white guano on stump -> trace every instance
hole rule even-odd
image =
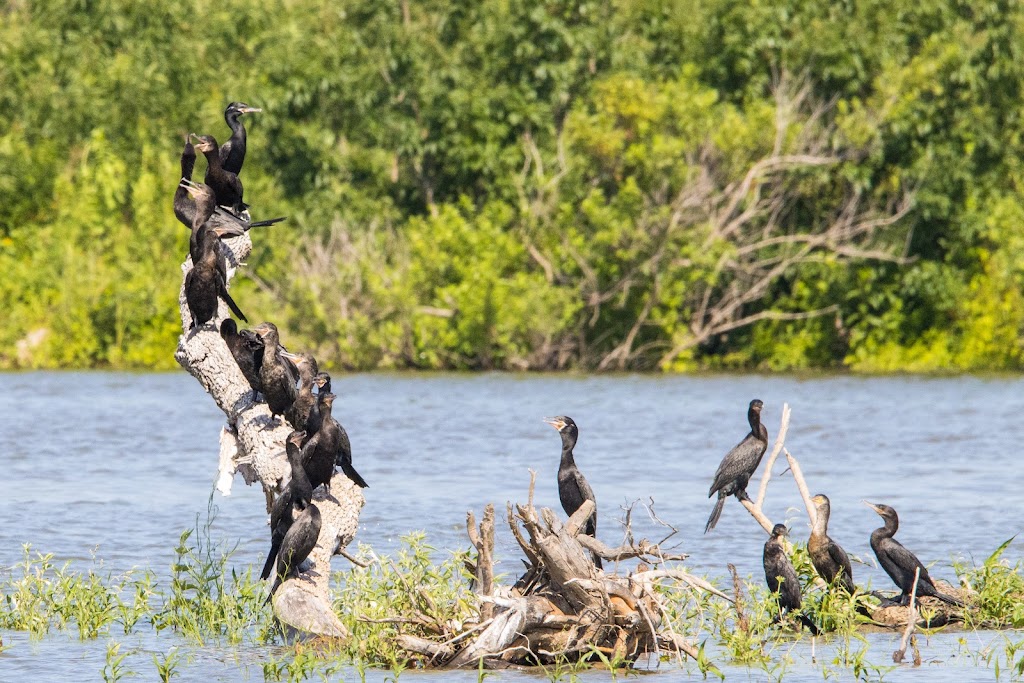
[[[266,403],[255,401],[255,396],[219,333],[220,322],[230,314],[226,304],[219,302],[216,319],[191,331],[191,316],[184,296],[184,277],[193,267],[189,256],[182,265],[183,279],[178,298],[183,330],[175,356],[178,363],[197,379],[225,414],[227,425],[220,437],[221,461],[217,486],[225,495],[230,489],[229,479],[234,472],[240,472],[248,484],[259,481],[265,490],[279,492],[288,479],[289,471],[283,442],[292,429],[282,418],[273,422]],[[336,551],[348,545],[354,538],[364,500],[360,489],[343,474],[337,473],[332,479],[329,494],[321,488],[314,495],[313,500],[322,514],[322,527],[317,544],[299,577],[286,581],[275,594],[273,604],[275,614],[289,637],[316,636],[347,637],[348,633],[333,611],[329,595],[330,561]],[[251,251],[252,243],[248,234],[220,242],[219,247],[227,261],[229,281]],[[230,466],[223,462],[224,454],[232,454]],[[238,302],[241,309],[249,315],[243,302]],[[269,529],[265,540],[269,549]]]

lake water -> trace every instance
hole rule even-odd
[[[667,545],[691,554],[686,566],[695,573],[726,577],[725,563],[733,562],[742,574],[760,578],[764,533],[736,501],[730,499],[715,531],[702,533],[713,504],[706,492],[721,457],[747,433],[746,407],[752,397],[764,400],[763,419],[774,441],[784,401],[793,408],[787,446],[800,463],[812,493],[825,492],[833,502],[830,534],[852,554],[872,563],[853,566],[857,584],[891,589],[889,580],[875,564],[867,539],[880,520],[861,500],[891,504],[901,516],[900,540],[931,567],[933,576],[955,581],[951,558],[983,559],[1022,528],[1018,439],[1024,406],[1024,381],[1017,378],[829,378],[608,376],[604,377],[484,375],[355,375],[335,378],[335,413],[351,435],[355,465],[370,485],[357,539],[381,554],[395,551],[403,534],[421,528],[438,551],[465,548],[465,511],[526,499],[530,467],[538,472],[536,502],[559,510],[555,479],[560,451],[559,437],[541,418],[561,414],[572,416],[581,429],[576,461],[594,488],[599,505],[599,536],[611,545],[621,541],[620,507],[652,499],[658,515],[680,531]],[[24,543],[84,569],[98,564],[113,571],[146,566],[166,576],[179,534],[205,512],[215,476],[221,414],[191,376],[180,374],[58,373],[0,374],[0,469],[2,473],[0,566],[19,562]],[[0,680],[97,680],[103,668],[107,638],[80,643],[74,633],[54,634],[32,643],[24,633],[0,632],[8,649],[0,654]],[[220,512],[214,534],[240,543],[234,565],[262,564],[268,537],[262,491],[237,479],[230,497],[214,496]],[[964,680],[993,675],[956,651],[962,637],[974,651],[1005,642],[999,633],[936,634],[923,642],[924,668],[890,671],[885,680]],[[263,648],[192,648],[180,680],[260,680]],[[807,520],[791,476],[779,461],[763,509],[772,520],[789,523],[795,540],[807,537]],[[141,637],[126,664],[148,681],[155,677],[151,655],[183,643],[165,635]],[[808,638],[793,647],[784,680],[822,680],[822,667],[810,664]],[[513,574],[521,564],[506,527],[498,525],[498,570]],[[869,635],[872,662],[886,665],[899,637],[895,634]],[[406,674],[402,680],[476,680],[476,673]],[[665,534],[643,514],[634,514],[634,532],[657,539]],[[762,680],[766,673],[732,667],[729,678]],[[659,681],[685,677],[674,665],[663,666]],[[538,680],[530,674],[502,673],[497,681]],[[1018,561],[1022,550],[1011,544],[1006,557]],[[591,672],[582,678],[606,681],[608,673]],[[382,680],[392,674],[377,671],[367,680]]]

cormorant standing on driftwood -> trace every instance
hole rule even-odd
[[[264,348],[263,358],[260,368],[260,378],[261,391],[272,413],[272,418],[282,415],[291,407],[297,396],[296,383],[292,364],[282,356],[278,330],[274,324],[264,321],[253,330],[262,340]]]
[[[283,537],[277,559],[276,578],[267,600],[268,602],[281,583],[289,577],[297,573],[298,568],[308,557],[315,547],[321,528],[321,515],[317,506],[311,503],[297,516]]]
[[[262,112],[261,108],[252,107],[242,102],[232,102],[225,108],[224,115],[225,121],[232,131],[232,135],[219,149],[219,158],[224,169],[237,175],[241,172],[246,152],[246,130],[239,118],[245,114]]]
[[[562,443],[561,459],[557,477],[559,498],[564,511],[570,518],[586,500],[594,501],[594,511],[584,527],[584,533],[596,539],[597,512],[595,493],[576,465],[574,458],[574,448],[578,439],[578,427],[572,419],[566,416],[557,416],[542,420],[552,426],[559,432]],[[597,568],[602,568],[602,560],[596,553],[592,553],[594,563]]]
[[[186,187],[179,182],[175,191],[173,203],[174,212],[179,221],[188,228],[192,228],[196,206],[190,198]],[[196,159],[196,153],[189,136],[186,134],[184,147],[180,158],[181,172],[180,179],[191,181]]]
[[[243,201],[243,186],[237,174],[226,171],[221,164],[217,142],[213,136],[205,135],[199,136],[194,133],[190,135],[196,140],[195,149],[203,153],[208,162],[204,182],[212,188],[216,195],[217,204],[228,208],[237,215],[242,214],[247,207]]]
[[[798,614],[802,603],[800,583],[795,570],[785,550],[783,539],[788,533],[788,529],[783,524],[776,524],[773,528],[770,536],[763,548],[763,565],[767,584],[770,591],[777,595],[780,609],[780,617],[791,611]],[[817,635],[818,629],[806,615],[799,614],[800,620],[813,635]]]
[[[890,506],[863,501],[884,519],[884,526],[873,531],[870,538],[870,545],[883,569],[901,590],[898,600],[901,605],[907,605],[914,586],[915,568],[920,570],[916,592],[916,596],[930,596],[957,607],[964,607],[963,603],[954,597],[938,592],[927,570],[914,554],[893,538],[899,527],[897,512]]]
[[[816,515],[807,546],[813,566],[822,579],[831,585],[838,585],[852,595],[855,591],[850,560],[846,552],[834,541],[827,534],[830,511],[830,500],[824,495],[818,494],[811,499],[816,509]]]
[[[322,423],[322,419],[319,406],[320,397],[325,395],[331,393],[331,382],[330,375],[325,372],[319,372],[314,378],[314,383],[318,388],[316,399],[311,406],[306,419],[305,430],[307,433],[307,440],[319,431]]]
[[[312,393],[315,377],[318,373],[318,366],[314,357],[310,354],[302,354],[296,356],[292,356],[299,374],[299,385],[295,401],[285,414],[286,419],[296,430],[304,430],[310,411],[317,399]]]
[[[290,479],[286,487],[274,502],[270,513],[271,547],[261,574],[262,579],[269,578],[284,537],[294,520],[296,510],[303,511],[311,502],[313,489],[302,465],[302,457],[299,445],[306,435],[301,431],[294,431],[286,438],[286,452],[290,467]]]
[[[320,428],[315,434],[308,438],[303,448],[303,463],[312,486],[316,488],[322,484],[329,490],[330,482],[334,472],[336,456],[339,445],[339,435],[327,427],[335,395],[331,393],[321,393],[318,397],[317,405],[322,422]]]
[[[261,340],[249,330],[245,330],[240,334],[236,323],[232,318],[227,318],[221,323],[220,333],[242,373],[254,391],[259,392],[261,387],[259,377],[259,373],[263,355],[263,345]]]
[[[329,431],[336,434],[337,446],[335,465],[341,468],[342,472],[354,483],[361,488],[369,488],[368,484],[354,468],[352,461],[352,452],[351,443],[347,432],[337,419],[333,417],[333,408],[320,416],[321,421],[320,429]]]
[[[718,499],[705,528],[705,533],[714,528],[719,519],[727,496],[735,494],[739,500],[749,499],[746,493],[746,487],[767,448],[768,435],[766,429],[759,419],[763,404],[761,400],[755,399],[750,402],[748,410],[748,419],[751,429],[749,434],[723,458],[717,470],[709,492],[709,498],[717,492]]]
[[[218,298],[223,299],[235,315],[244,321],[248,321],[227,292],[219,250],[219,240],[215,234],[202,227],[199,231],[198,245],[199,257],[185,277],[185,290],[186,300],[192,319],[191,327],[195,328],[208,322],[216,316]]]

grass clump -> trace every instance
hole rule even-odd
[[[972,590],[971,604],[975,609],[964,610],[965,625],[974,628],[1024,628],[1024,579],[1021,561],[1012,564],[1002,556],[1015,537],[1003,542],[980,566],[954,562],[954,568],[961,582]]]
[[[404,546],[395,557],[378,557],[365,547],[360,548],[362,558],[368,560],[368,567],[354,567],[349,572],[336,575],[343,580],[336,594],[335,609],[352,636],[345,649],[352,660],[370,666],[383,666],[397,672],[420,661],[396,644],[397,635],[408,634],[436,641],[444,641],[462,632],[478,618],[477,599],[468,589],[470,577],[465,569],[466,551],[456,552],[439,564],[432,562],[433,548],[426,544],[424,534],[417,532],[402,537]]]
[[[230,644],[237,644],[253,633],[258,642],[269,640],[272,627],[269,610],[264,605],[266,587],[260,582],[253,580],[251,567],[240,573],[228,564],[237,546],[229,547],[212,539],[211,530],[217,511],[211,500],[205,521],[201,523],[197,515],[196,527],[181,533],[175,552],[169,592],[164,598],[162,606],[153,616],[153,624],[158,631],[168,628],[201,645],[209,639],[225,638]]]
[[[148,612],[154,577],[151,572],[130,571],[122,575],[100,574],[91,569],[84,573],[72,571],[69,562],[60,567],[55,566],[52,554],[33,553],[29,545],[23,545],[23,561],[10,569],[7,576],[0,584],[0,628],[27,632],[35,639],[55,628],[63,630],[71,625],[77,627],[80,639],[87,640],[108,632],[111,624],[120,623],[125,633],[129,633],[140,618]]]

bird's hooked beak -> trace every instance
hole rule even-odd
[[[862,500],[863,503],[869,507],[878,514],[882,516],[882,512],[880,506],[865,500]]]
[[[189,132],[186,140],[191,141],[197,143],[201,141],[199,135],[193,132]]]
[[[282,346],[279,350],[280,355],[293,361],[297,362],[305,362],[303,356],[299,354],[296,354],[286,351]]]
[[[180,178],[179,186],[187,190],[190,196],[194,198],[200,194],[200,184],[185,178]]]
[[[560,418],[554,417],[548,417],[543,419],[543,423],[544,422],[554,427],[559,432],[566,426],[566,422]]]
[[[238,110],[241,114],[252,113],[259,113],[263,111],[262,108],[248,106],[244,106]]]

